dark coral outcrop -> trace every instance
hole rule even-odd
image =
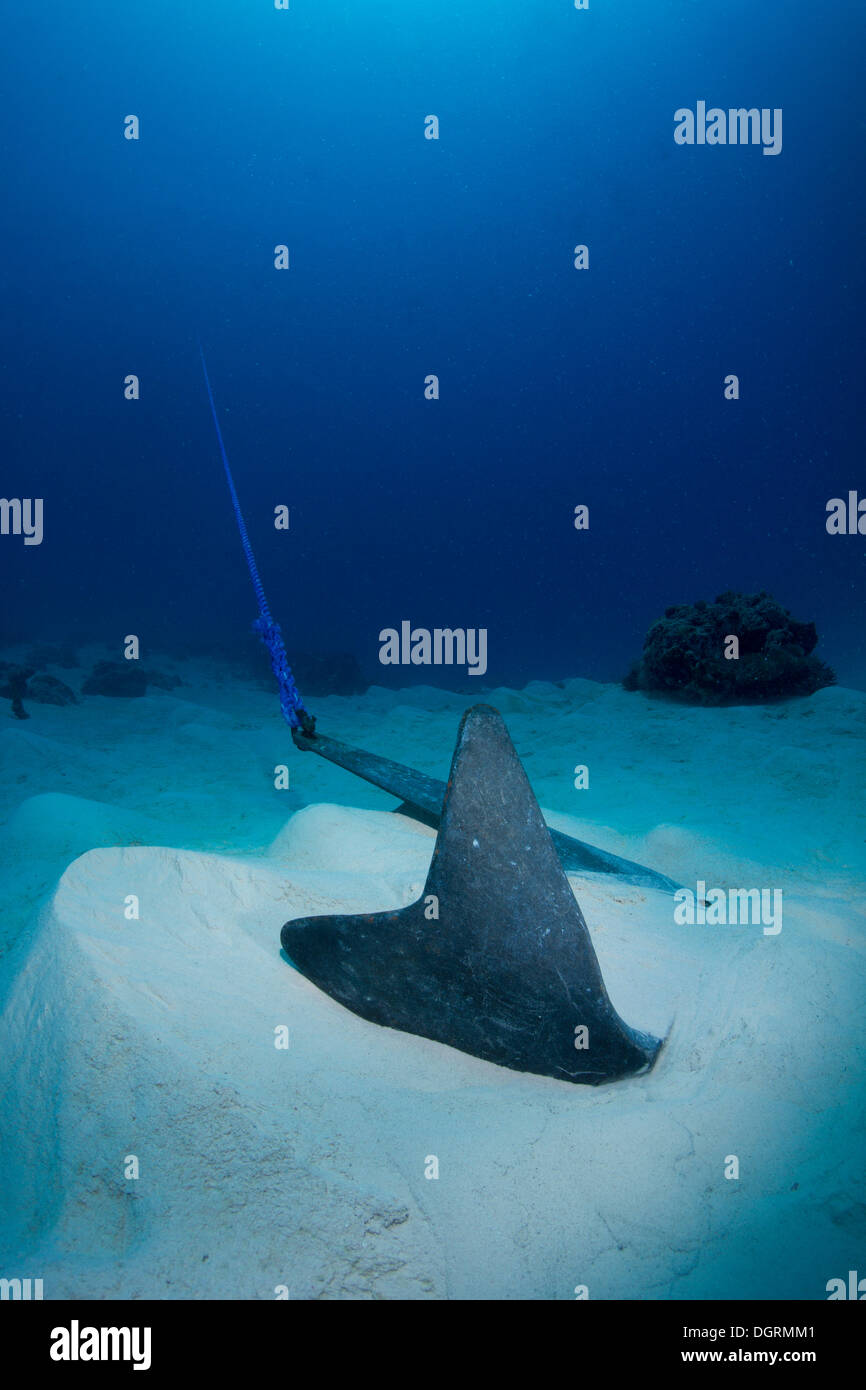
[[[28,681],[33,674],[33,669],[5,661],[0,661],[0,696],[11,700],[11,713],[18,719],[28,719],[29,715],[22,705],[23,698],[28,693],[27,686]]]
[[[44,672],[38,672],[29,679],[27,690],[27,697],[36,702],[61,706],[79,703],[78,698],[73,690],[64,682]]]
[[[183,684],[175,673],[168,673],[141,668],[136,661],[118,660],[102,660],[97,663],[81,687],[82,693],[88,695],[99,695],[123,698],[134,698],[146,696],[149,687],[170,691]]]
[[[814,623],[795,620],[788,611],[765,591],[752,596],[728,590],[711,603],[703,601],[669,607],[647,632],[642,656],[623,681],[626,689],[658,692],[695,704],[753,703],[809,694],[836,682],[833,670],[813,654],[819,638]],[[739,654],[736,659],[726,656],[726,645],[731,636],[738,638]]]
[[[148,682],[147,673],[133,662],[104,660],[97,663],[81,687],[83,694],[108,696],[120,698],[138,698],[146,695]]]

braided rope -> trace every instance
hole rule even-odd
[[[252,626],[268,650],[272,669],[278,684],[281,712],[291,729],[306,728],[310,721],[289,666],[280,627],[272,617],[260,578],[231,472],[217,415],[203,351],[199,343],[199,348],[208,397],[228,486],[244,553],[258,603],[259,615]]]

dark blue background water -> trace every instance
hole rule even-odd
[[[200,333],[262,576],[291,648],[350,648],[378,680],[378,630],[391,625],[488,627],[491,683],[570,675],[619,677],[664,606],[733,588],[766,589],[820,629],[822,653],[848,683],[866,684],[862,615],[865,538],[826,535],[826,500],[866,486],[862,366],[863,8],[789,0],[701,3],[595,0],[581,13],[568,0],[294,1],[288,13],[251,1],[92,3],[19,9],[4,20],[3,299],[4,495],[45,497],[45,541],[39,548],[2,536],[4,640],[74,635],[116,641],[135,631],[149,648],[242,644],[255,609],[226,494],[194,342]],[[784,108],[784,148],[777,158],[750,147],[677,147],[673,111],[697,103]],[[291,532],[273,531],[272,508],[291,506]],[[573,531],[573,507],[590,505],[591,531]],[[141,401],[123,400],[125,374],[141,376]],[[741,401],[722,399],[726,373],[740,375]],[[572,269],[575,244],[590,245],[590,271]],[[441,401],[423,400],[426,374],[441,377]],[[289,244],[291,270],[272,268],[276,244]],[[141,140],[123,139],[123,118],[139,115]],[[440,117],[440,141],[423,139],[424,116]],[[410,667],[400,680],[432,679]]]

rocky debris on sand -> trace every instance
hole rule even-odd
[[[12,704],[11,712],[16,718],[23,719],[30,718],[23,706],[22,699],[27,693],[27,683],[33,672],[32,668],[0,660],[0,696],[11,700]]]
[[[151,670],[140,667],[137,662],[103,660],[97,663],[81,688],[83,694],[130,698],[145,696],[149,687],[170,691],[183,683],[176,674]]]
[[[766,592],[750,595],[726,590],[712,604],[706,601],[672,606],[648,630],[640,660],[635,663],[623,683],[626,689],[659,692],[691,703],[711,705],[768,701],[796,695],[807,695],[836,682],[835,673],[813,653],[818,637],[814,622],[800,622]],[[725,654],[732,650],[731,637],[737,637],[738,656]]]
[[[26,693],[28,698],[38,703],[51,704],[60,706],[79,703],[78,697],[72,689],[61,680],[43,672],[38,672],[29,679]]]
[[[148,675],[134,662],[104,660],[97,663],[81,687],[83,694],[130,698],[142,697],[147,693]]]

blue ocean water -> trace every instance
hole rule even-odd
[[[826,534],[826,501],[866,487],[862,467],[862,113],[857,68],[865,31],[862,12],[844,3],[611,3],[383,0],[375,5],[293,0],[289,9],[219,0],[127,7],[94,0],[82,7],[21,7],[7,19],[2,287],[7,316],[3,363],[5,496],[44,498],[44,543],[3,536],[3,642],[70,636],[110,642],[135,631],[150,650],[233,649],[255,612],[222,478],[195,347],[200,335],[263,578],[290,648],[352,651],[371,680],[406,683],[418,674],[379,666],[379,631],[407,619],[419,626],[486,627],[491,684],[578,675],[618,679],[663,608],[732,589],[767,590],[820,631],[820,652],[845,683],[865,686],[863,537]],[[675,144],[674,111],[697,105],[783,109],[783,149]],[[290,507],[290,532],[273,530],[275,505]],[[590,507],[590,530],[574,531],[577,504]],[[140,377],[140,400],[123,398],[128,373]],[[740,400],[724,399],[727,374],[739,376]],[[289,247],[289,270],[274,269],[275,246]],[[588,246],[589,269],[574,269],[574,246]],[[439,376],[439,400],[424,399],[427,375]],[[139,117],[139,139],[124,138],[126,116]],[[439,139],[425,139],[427,116],[438,116]]]

